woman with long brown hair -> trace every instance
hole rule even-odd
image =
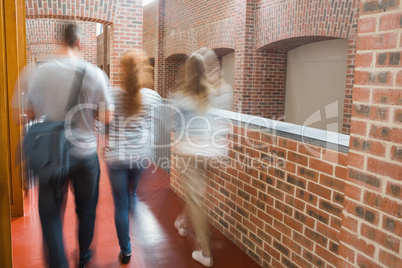
[[[185,73],[184,84],[176,93],[174,99],[176,104],[180,111],[180,115],[174,121],[174,125],[175,137],[173,142],[174,146],[174,150],[177,154],[178,164],[183,163],[184,165],[180,175],[186,194],[185,198],[186,206],[184,212],[177,217],[174,223],[174,227],[178,230],[179,235],[184,236],[188,234],[190,225],[193,227],[201,250],[193,251],[192,258],[206,267],[213,267],[213,262],[210,241],[210,233],[208,223],[203,210],[203,201],[204,187],[203,180],[205,176],[207,167],[211,158],[223,156],[226,152],[226,145],[222,142],[225,138],[225,132],[218,128],[216,117],[210,114],[212,100],[211,95],[214,89],[207,71],[208,67],[204,58],[201,54],[196,52],[189,56],[185,64]]]
[[[112,88],[115,105],[114,117],[109,126],[108,142],[105,156],[108,166],[109,177],[111,182],[115,208],[115,222],[120,248],[119,260],[125,265],[130,261],[131,255],[131,247],[129,233],[129,221],[128,216],[133,200],[136,196],[137,187],[145,166],[148,166],[148,162],[153,157],[153,150],[152,143],[154,133],[150,131],[155,128],[151,127],[155,111],[155,107],[159,106],[162,101],[158,93],[146,87],[152,85],[152,69],[147,56],[142,50],[131,50],[123,55],[120,62],[123,81],[122,88]]]

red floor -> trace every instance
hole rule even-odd
[[[130,232],[133,254],[130,264],[123,267],[146,267],[153,268],[161,267],[182,268],[203,266],[192,260],[191,255],[194,243],[194,235],[190,235],[184,238],[179,236],[173,226],[174,219],[182,211],[183,203],[169,188],[169,177],[164,171],[158,170],[152,174],[149,169],[143,176],[138,191],[138,201],[133,214],[130,219]],[[42,249],[41,227],[37,210],[37,194],[35,190],[29,190],[25,203],[25,216],[20,218],[13,218],[12,225],[13,261],[15,268],[36,267],[45,267]],[[119,248],[114,225],[114,220],[113,202],[108,179],[104,163],[101,163],[101,172],[100,194],[98,206],[94,239],[91,246],[93,254],[92,260],[87,267],[91,268],[98,267],[102,268],[124,266],[119,264],[118,259]],[[212,249],[214,257],[214,267],[259,267],[256,263],[225,237],[212,227]],[[78,254],[76,236],[76,216],[74,210],[74,197],[69,193],[64,221],[64,238],[66,246],[66,252],[70,262],[70,267],[77,267]]]

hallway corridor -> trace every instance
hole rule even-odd
[[[169,189],[169,175],[159,169],[152,175],[153,166],[143,176],[138,189],[138,199],[130,220],[130,232],[133,251],[131,262],[123,267],[150,268],[175,268],[204,267],[192,260],[191,255],[193,248],[194,233],[184,238],[179,236],[173,226],[174,218],[181,212],[184,202]],[[115,231],[113,201],[110,189],[110,184],[107,175],[105,163],[101,159],[101,168],[100,191],[94,238],[91,248],[93,253],[92,261],[88,264],[87,268],[111,268],[120,266],[118,259],[119,247]],[[12,218],[12,225],[13,260],[15,268],[36,267],[45,267],[43,257],[40,221],[37,209],[37,192],[30,189],[25,200],[25,216],[20,218]],[[259,267],[255,262],[212,226],[212,248],[214,256],[214,267]],[[66,248],[66,253],[70,262],[70,267],[77,267],[78,253],[78,247],[76,235],[76,216],[74,210],[74,197],[69,193],[64,221],[64,237]]]

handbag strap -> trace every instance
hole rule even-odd
[[[81,65],[77,66],[77,68],[75,72],[74,81],[73,81],[69,97],[69,99],[65,108],[67,112],[77,104],[78,98],[79,93],[82,87],[83,78],[85,74],[86,70],[87,64],[83,64],[85,65]]]

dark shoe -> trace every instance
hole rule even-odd
[[[91,261],[92,257],[92,252],[89,248],[87,254],[85,254],[85,257],[81,258],[80,257],[79,266],[77,267],[82,268],[86,268],[89,262]]]
[[[86,268],[89,262],[91,261],[92,257],[90,257],[87,261],[83,262],[80,262],[79,267],[80,268]]]
[[[120,252],[119,258],[121,263],[123,264],[127,264],[130,262],[131,256],[131,252],[129,255],[125,255]]]

